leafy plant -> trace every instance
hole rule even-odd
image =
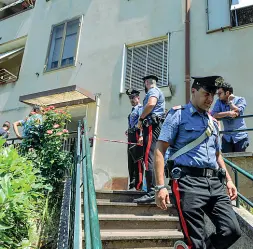
[[[55,248],[56,239],[58,230],[58,226],[60,215],[60,210],[62,197],[63,183],[66,173],[70,168],[72,164],[72,155],[68,152],[63,150],[63,141],[69,136],[68,131],[65,127],[67,122],[70,122],[71,118],[70,114],[64,110],[56,110],[53,105],[43,110],[43,124],[39,126],[34,125],[29,131],[28,135],[22,142],[21,149],[21,153],[31,160],[36,168],[40,171],[41,176],[44,178],[46,183],[52,186],[52,191],[48,199],[48,208],[43,231],[42,238],[43,242],[51,244],[51,248]]]
[[[25,158],[20,156],[12,146],[8,148],[4,148],[3,145],[5,141],[0,139],[0,248],[12,249],[21,248],[28,248],[28,246],[37,239],[31,237],[41,215],[41,208],[44,204],[44,195],[49,188],[48,186],[44,184],[44,181],[40,174],[39,170],[34,168],[32,163]]]
[[[65,175],[67,169],[70,167],[72,158],[69,152],[62,150],[63,140],[68,137],[68,131],[69,130],[65,129],[66,122],[70,122],[71,118],[70,114],[66,111],[62,110],[55,110],[54,105],[44,109],[43,112],[43,124],[39,126],[34,126],[30,129],[28,137],[23,140],[21,148],[22,153],[32,160],[36,167],[41,171],[41,175],[45,178],[47,183],[53,186],[54,189],[58,189],[59,186],[62,182]]]

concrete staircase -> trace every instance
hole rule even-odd
[[[146,204],[138,205],[132,202],[134,198],[138,198],[144,194],[140,192],[124,191],[96,191],[101,234],[101,237],[103,245],[103,249],[118,249],[122,248],[127,249],[165,249],[172,248],[176,240],[183,238],[183,234],[179,231],[180,227],[177,213],[174,207],[170,206],[166,212],[160,209],[154,204]]]

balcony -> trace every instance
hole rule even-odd
[[[16,82],[18,78],[21,65],[24,51],[24,47],[23,47],[13,50],[0,54],[0,85],[5,84]]]
[[[35,0],[0,0],[0,21],[10,17],[14,16],[30,9],[34,7],[35,3]]]

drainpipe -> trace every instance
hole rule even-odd
[[[186,9],[185,18],[185,80],[186,102],[187,104],[190,100],[190,10],[191,0],[185,0]]]
[[[98,123],[99,114],[100,104],[100,98],[101,94],[99,93],[97,94],[96,95],[96,110],[95,123],[94,132],[93,141],[92,156],[92,165],[94,165],[95,156],[96,142],[97,135]]]

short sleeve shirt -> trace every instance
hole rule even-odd
[[[163,124],[158,140],[166,142],[170,144],[167,157],[169,157],[177,151],[186,145],[195,140],[203,134],[207,128],[209,119],[208,113],[199,113],[191,103],[189,103],[181,109],[176,110],[172,109],[169,112]],[[211,136],[206,138],[206,139],[193,149],[178,157],[174,159],[174,164],[177,165],[202,168],[218,168],[216,157],[216,153],[221,151],[221,147],[220,140],[218,136],[218,125],[216,121],[214,121],[214,128]]]
[[[23,128],[23,137],[27,137],[29,134],[29,132],[32,126],[41,125],[42,123],[42,115],[40,114],[36,114],[32,115],[25,120],[21,120],[19,121],[21,125]]]
[[[156,105],[151,112],[151,114],[153,113],[157,115],[157,116],[161,116],[164,115],[165,109],[165,99],[164,95],[160,89],[156,87],[150,89],[149,90],[146,95],[143,101],[143,103],[144,109],[147,104],[150,97],[154,97],[157,98],[157,103]]]
[[[224,130],[247,129],[246,125],[245,120],[241,118],[234,119],[230,118],[232,119],[226,119],[222,121],[224,126]],[[234,132],[232,133],[227,133],[223,134],[223,137],[226,141],[230,142],[231,140],[235,143],[249,136],[247,132]],[[211,111],[211,115],[213,115],[217,113],[230,111],[230,106],[226,103],[218,99],[215,104],[213,110]],[[244,111],[247,104],[245,98],[236,96],[232,101],[234,105],[236,105],[239,109],[239,113],[240,115],[244,115]]]
[[[138,123],[139,118],[141,115],[143,110],[143,106],[140,104],[138,105],[137,105],[133,107],[131,112],[128,117],[128,124],[129,128],[131,128],[135,127]]]

